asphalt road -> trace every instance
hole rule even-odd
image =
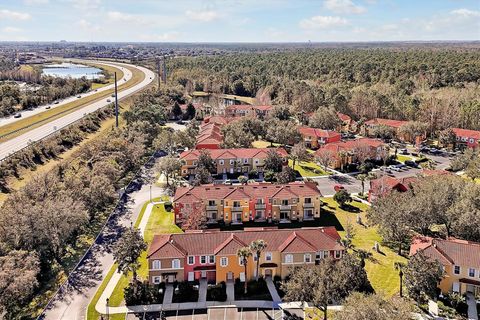
[[[113,265],[114,261],[113,256],[111,252],[112,246],[118,239],[125,228],[129,228],[132,222],[136,220],[145,202],[149,201],[150,197],[150,184],[144,183],[139,190],[129,194],[124,206],[119,206],[105,228],[102,232],[87,256],[71,274],[67,289],[55,296],[52,303],[43,315],[43,319],[62,320],[85,319],[87,307],[106,275]],[[157,197],[164,194],[164,190],[154,185],[152,187],[152,197]],[[146,177],[143,181],[149,181]]]
[[[58,104],[51,103],[49,104],[39,106],[35,109],[18,112],[23,116],[20,118],[14,118],[13,114],[11,117],[4,118],[0,118],[0,126],[10,124],[15,122],[29,117],[43,112],[46,110],[46,107],[50,107],[50,109],[54,109],[69,103],[75,101],[79,100],[76,95],[64,99],[58,100]],[[117,79],[117,84],[120,85],[128,81],[132,78],[132,72],[128,69],[123,66],[116,65],[110,62],[96,62],[96,64],[107,66],[116,67],[120,69],[123,73],[123,77],[121,79]],[[84,98],[104,91],[110,90],[114,88],[114,83],[104,86],[100,88],[83,93],[79,94]],[[87,63],[90,61],[80,60],[74,60],[74,62],[79,63]]]
[[[56,119],[9,140],[0,144],[0,159],[4,159],[9,155],[14,153],[24,148],[33,142],[38,141],[80,119],[86,115],[99,109],[111,103],[107,102],[108,99],[114,100],[109,97],[85,106],[60,118]],[[114,66],[124,67],[128,66],[136,68],[144,73],[145,77],[143,81],[136,85],[127,89],[122,90],[118,92],[118,98],[120,99],[132,94],[142,89],[154,81],[155,75],[153,72],[145,68],[121,63],[110,63]]]

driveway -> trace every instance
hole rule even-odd
[[[200,279],[199,291],[199,295],[198,302],[206,302],[207,292],[207,280],[205,279]]]
[[[471,320],[478,320],[477,304],[475,298],[472,293],[468,292],[466,295],[466,299],[468,307],[468,319]]]
[[[279,295],[271,277],[266,277],[266,282],[270,295],[272,296],[272,300],[277,303],[281,303],[282,300],[281,299]]]
[[[163,304],[170,304],[172,303],[173,295],[174,287],[173,289],[173,284],[167,282],[166,287],[163,302]]]
[[[227,280],[226,285],[227,301],[234,301],[235,299],[234,288],[234,284],[233,280]]]

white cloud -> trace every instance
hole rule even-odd
[[[99,8],[101,4],[101,0],[69,0],[73,5],[75,8],[83,10],[93,10]]]
[[[467,18],[476,17],[480,17],[480,11],[475,11],[463,8],[462,9],[458,9],[451,11],[451,14]]]
[[[323,29],[335,27],[339,27],[344,26],[348,24],[348,20],[344,18],[336,16],[316,16],[300,21],[300,27],[304,29]]]
[[[146,34],[140,35],[141,40],[146,41],[173,41],[178,40],[181,33],[180,33],[176,31],[171,31],[173,32],[167,32],[160,34]]]
[[[203,22],[209,22],[217,19],[221,17],[221,16],[218,12],[210,10],[204,11],[197,11],[188,10],[185,14],[187,17],[193,20]]]
[[[97,25],[95,25],[88,21],[84,19],[80,19],[77,24],[82,29],[89,32],[94,31],[96,32],[101,30],[101,28]]]
[[[7,27],[2,28],[2,32],[9,33],[17,33],[22,31],[22,29],[14,27],[9,26],[5,26]]]
[[[110,21],[115,22],[131,22],[135,20],[136,20],[135,16],[130,14],[124,13],[117,11],[111,11],[107,13],[107,17]]]
[[[49,2],[49,0],[23,0],[23,3],[27,5],[37,5],[48,4]]]
[[[325,0],[324,5],[325,8],[339,14],[361,14],[367,12],[366,8],[362,7],[363,6],[356,5],[350,0]]]
[[[1,9],[3,10],[0,10],[0,19],[4,19],[21,20],[27,20],[31,18],[31,16],[29,13],[25,13],[21,12],[13,11],[5,9]]]

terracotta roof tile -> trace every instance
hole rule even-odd
[[[453,128],[453,132],[459,137],[472,138],[476,139],[480,139],[480,131],[470,130],[469,129]]]

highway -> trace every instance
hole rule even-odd
[[[0,161],[29,145],[30,143],[38,141],[80,119],[86,115],[99,109],[113,102],[114,98],[108,97],[89,104],[63,116],[31,130],[25,132],[25,133],[4,142],[0,144]],[[111,65],[119,68],[123,68],[124,76],[125,77],[116,82],[120,84],[131,82],[132,74],[126,67],[136,68],[145,74],[145,78],[139,83],[127,89],[119,90],[118,97],[120,99],[124,98],[142,89],[150,84],[155,79],[155,73],[143,67],[123,63],[111,62],[99,62],[95,61],[95,63],[99,63]],[[89,94],[95,94],[99,92],[112,89],[114,84],[97,89],[99,90]],[[88,97],[84,93],[81,98]],[[44,111],[44,108],[39,108],[40,112]],[[112,102],[106,102],[109,98]],[[82,62],[78,60],[74,62]],[[29,113],[29,116],[34,115]],[[73,99],[77,99],[75,96]]]

